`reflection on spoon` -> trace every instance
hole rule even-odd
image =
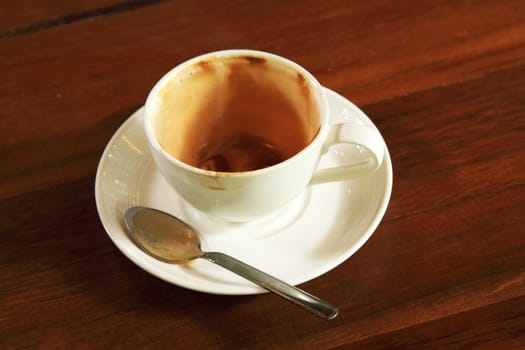
[[[327,320],[335,318],[338,313],[338,309],[324,301],[300,289],[286,283],[238,260],[225,254],[217,252],[205,252],[201,250],[199,238],[197,232],[181,220],[166,213],[155,209],[142,207],[132,207],[125,212],[125,223],[135,243],[144,251],[153,257],[164,262],[177,264],[184,263],[197,258],[203,258],[235,273],[282,297],[295,303],[309,311]]]

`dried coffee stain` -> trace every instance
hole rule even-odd
[[[215,70],[214,64],[212,62],[205,60],[201,61],[198,61],[198,62],[194,64],[199,67],[200,67],[203,72],[210,72],[214,70]]]
[[[299,82],[299,84],[302,90],[303,96],[308,99],[310,98],[310,88],[308,84],[307,80],[302,73],[298,72],[297,73],[297,78]]]
[[[207,188],[211,190],[222,191],[226,190],[219,182],[220,176],[215,172],[213,172],[213,175],[207,175],[209,176],[207,177],[217,184],[212,185],[210,184],[205,185],[206,187]]]
[[[267,63],[267,61],[265,58],[254,56],[247,55],[243,56],[239,56],[240,59],[243,59],[249,62],[250,64],[255,65],[263,65]]]

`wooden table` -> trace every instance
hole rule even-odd
[[[525,4],[521,1],[347,1],[119,1],[109,0],[80,1],[41,0],[30,3],[10,1],[0,3],[0,117],[0,349],[42,348],[51,349],[104,348],[257,349],[525,349]],[[322,83],[359,105],[381,130],[391,152],[395,184],[387,214],[369,241],[352,257],[327,274],[303,284],[303,288],[340,306],[340,316],[325,322],[270,294],[237,297],[202,294],[166,283],[146,273],[124,257],[107,236],[97,214],[93,189],[95,172],[103,150],[113,133],[144,101],[152,85],[168,69],[197,54],[228,48],[250,48],[273,52],[296,61],[312,72]]]

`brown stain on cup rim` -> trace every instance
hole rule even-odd
[[[241,55],[243,56],[238,56],[239,59],[243,59],[249,62],[250,64],[255,65],[262,65],[267,64],[267,60],[264,58],[255,56],[247,55]]]
[[[302,91],[303,95],[306,99],[310,99],[311,92],[306,78],[301,72],[297,72],[297,78],[301,87],[302,87]]]
[[[208,60],[203,60],[195,63],[195,65],[199,67],[202,71],[206,72],[210,72],[214,70],[215,70],[215,68],[212,62]]]

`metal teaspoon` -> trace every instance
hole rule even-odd
[[[188,225],[179,219],[169,214],[155,209],[143,207],[132,207],[125,212],[125,223],[135,243],[144,251],[153,257],[164,262],[177,264],[184,263],[197,258],[202,258],[221,266],[258,285],[286,299],[327,320],[335,318],[338,313],[338,308],[300,289],[286,283],[238,260],[225,254],[217,252],[205,252],[201,250],[198,233]]]

